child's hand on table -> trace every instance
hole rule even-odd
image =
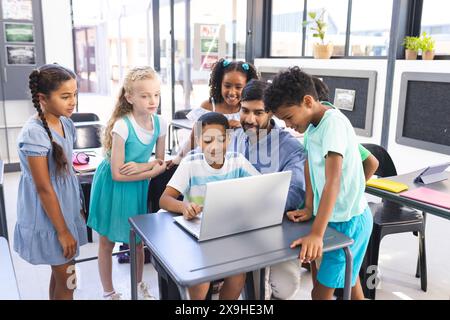
[[[299,259],[302,264],[304,262],[309,263],[313,261],[322,256],[323,244],[323,239],[321,236],[311,233],[305,237],[297,239],[298,240],[293,241],[290,247],[294,248],[301,245],[301,249],[299,255]]]
[[[290,220],[294,222],[304,222],[310,220],[312,217],[312,211],[307,209],[301,209],[299,210],[289,211],[288,210],[287,215],[289,219]]]
[[[196,217],[200,214],[203,208],[200,206],[194,203],[184,203],[184,206],[182,214],[186,220],[191,220]]]

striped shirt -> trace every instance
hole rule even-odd
[[[167,185],[175,189],[184,195],[184,202],[192,202],[203,207],[205,201],[206,183],[251,176],[260,174],[241,153],[229,152],[225,155],[224,165],[219,169],[212,168],[207,162],[203,153],[190,153],[183,159],[173,176]]]

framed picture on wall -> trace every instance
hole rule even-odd
[[[9,19],[14,20],[29,20],[29,21],[33,20],[32,0],[2,0],[2,5],[3,19],[5,20]]]
[[[34,46],[28,46],[8,45],[6,47],[7,65],[36,65],[36,61],[35,48]]]
[[[349,111],[353,111],[354,107],[356,92],[355,90],[351,90],[345,89],[336,88],[335,91],[334,106],[335,106],[340,109]]]
[[[29,23],[4,23],[5,41],[7,43],[18,43],[16,42],[34,43],[34,28],[33,24]]]

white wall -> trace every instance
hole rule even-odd
[[[55,62],[73,70],[74,66],[73,41],[72,33],[71,14],[70,0],[41,0],[42,2],[43,25],[44,33],[45,51],[46,63],[53,63]]]

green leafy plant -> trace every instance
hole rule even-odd
[[[430,36],[428,36],[426,32],[423,32],[419,40],[420,46],[420,50],[421,48],[422,52],[430,51],[434,51],[435,45],[435,40]]]
[[[406,48],[404,49],[415,51],[419,51],[421,48],[420,38],[419,37],[407,36],[404,39],[403,43],[402,45]]]
[[[309,12],[308,15],[312,20],[313,21],[303,21],[303,26],[306,26],[315,23],[315,26],[311,27],[311,30],[314,30],[313,37],[318,38],[320,39],[322,44],[325,45],[324,40],[327,28],[327,25],[324,20],[325,9],[324,8],[320,14],[321,15],[317,15],[317,12]]]

